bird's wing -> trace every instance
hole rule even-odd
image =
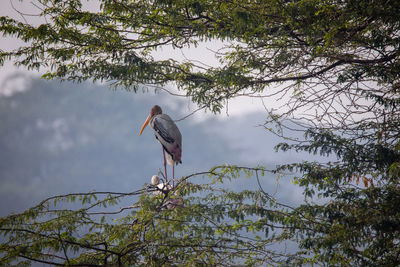
[[[173,137],[169,132],[165,124],[169,122],[168,121],[162,118],[156,118],[158,117],[154,118],[153,125],[154,129],[159,136],[165,141],[172,144],[175,141]]]

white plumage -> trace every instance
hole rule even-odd
[[[153,186],[157,188],[157,190],[152,193],[155,195],[159,195],[163,192],[168,191],[172,189],[172,186],[168,184],[164,183],[163,182],[162,184],[160,179],[157,175],[153,175],[151,179],[151,183]]]

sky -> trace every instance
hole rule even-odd
[[[1,116],[0,156],[3,162],[0,166],[0,216],[22,211],[46,197],[69,192],[130,189],[135,190],[142,187],[162,166],[161,148],[148,128],[139,139],[138,132],[152,105],[159,104],[168,115],[178,120],[192,113],[196,108],[188,99],[170,96],[164,92],[133,93],[120,90],[112,90],[103,84],[93,84],[89,82],[79,84],[40,80],[40,73],[17,68],[8,61],[0,70],[0,100]],[[225,163],[254,166],[263,165],[272,168],[278,164],[293,162],[304,159],[304,155],[292,153],[276,153],[273,148],[280,140],[259,126],[264,123],[266,113],[260,99],[243,97],[231,101],[223,113],[217,115],[200,111],[176,123],[183,133],[183,164],[176,168],[177,177],[203,171],[215,165]],[[290,203],[300,202],[302,198],[301,191],[284,180],[278,181],[276,177],[268,176],[264,182],[269,193],[280,195]],[[193,60],[207,58],[210,49],[215,49],[218,43],[207,43],[205,47],[196,50],[176,51],[160,51],[160,56],[169,55]],[[23,44],[12,38],[1,38],[0,49],[8,50]],[[0,11],[0,16],[7,15],[18,17],[18,13],[14,11],[8,0]],[[28,2],[11,1],[17,8],[28,14],[32,7]],[[237,181],[236,187],[242,188],[248,181]],[[209,54],[208,64],[217,64]]]
[[[181,50],[170,47],[165,47],[155,52],[154,59],[165,59],[172,56],[174,59],[183,61],[188,60],[200,61],[211,66],[218,66],[218,60],[214,57],[213,53],[222,47],[222,43],[217,41],[204,43],[196,48],[192,47]],[[265,108],[261,99],[252,97],[240,97],[230,100],[224,111],[216,116],[219,119],[223,119],[229,116],[245,116],[250,113],[255,112],[265,112]],[[34,24],[40,23],[43,20],[35,16],[28,16],[37,14],[37,8],[29,1],[5,0],[0,11],[0,16],[9,16],[18,19],[25,19]],[[8,61],[0,73],[0,86],[1,84],[0,94],[8,95],[15,91],[22,90],[25,80],[22,78],[12,84],[8,84],[4,83],[6,77],[18,70],[23,71],[30,75],[37,76],[44,73],[43,69],[40,74],[35,71],[27,71],[22,68],[18,68]],[[22,41],[9,37],[3,38],[0,42],[0,49],[7,51],[24,44]],[[197,107],[187,100],[187,107],[184,113],[184,117],[194,111]],[[198,116],[193,117],[197,120],[202,120],[209,117],[215,117],[215,115],[203,112],[199,112]],[[97,8],[94,1],[84,1],[86,7],[92,10]],[[276,105],[275,101],[264,99],[268,106]],[[167,89],[173,92],[177,92],[175,87],[168,87]],[[18,12],[25,14],[24,18]]]

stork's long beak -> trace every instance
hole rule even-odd
[[[151,114],[149,114],[149,115],[141,128],[139,135],[141,135],[146,126],[149,124],[151,118]]]

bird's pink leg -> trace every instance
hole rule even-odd
[[[162,147],[163,155],[164,165],[165,175],[166,183],[168,183],[167,175],[166,164],[167,164],[166,161],[165,152],[164,147]]]
[[[172,188],[174,188],[174,171],[175,161],[174,164],[172,166],[172,185],[173,183]]]

